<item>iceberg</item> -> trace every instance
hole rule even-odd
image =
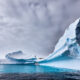
[[[80,62],[79,64],[80,58],[80,18],[78,19],[68,27],[65,31],[63,35],[59,40],[55,47],[54,51],[47,57],[43,60],[39,61],[40,65],[46,65],[58,67],[67,68],[76,69],[80,70],[79,66],[80,68]]]
[[[77,19],[74,23],[71,24],[71,25],[69,26],[69,28],[67,28],[64,34],[60,39],[55,47],[55,49],[54,52],[51,54],[46,59],[49,60],[49,59],[53,59],[53,58],[57,57],[63,54],[66,54],[64,52],[68,50],[69,51],[69,56],[72,56],[73,57],[73,56],[80,56],[78,54],[80,53],[80,49],[79,49],[80,48],[78,43],[80,42],[77,39],[78,38],[78,34],[77,33],[79,33],[79,35],[80,35],[80,31],[78,31],[79,29],[78,28],[80,28],[80,19]],[[78,30],[77,29],[78,29]],[[80,36],[79,36],[80,37]]]
[[[14,63],[19,64],[32,64],[32,63],[36,65],[44,65],[62,68],[66,68],[80,70],[80,62],[79,64],[80,60],[80,19],[78,19],[68,27],[65,31],[63,35],[59,40],[55,47],[54,51],[47,57],[43,59],[37,59],[36,57],[30,56],[30,57],[25,55],[22,51],[20,51],[9,53],[6,55],[6,59],[8,60],[4,60],[0,61],[0,63],[4,63],[5,64],[7,63],[12,64],[16,64]]]
[[[35,57],[30,56],[26,56],[22,51],[18,51],[16,52],[8,53],[6,56],[7,59],[13,62],[15,62],[19,64],[19,63],[22,64],[26,64],[29,63],[27,64],[34,63],[37,58]]]

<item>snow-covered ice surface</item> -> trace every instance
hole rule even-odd
[[[80,47],[77,41],[77,37],[75,37],[80,35],[79,29],[78,31],[77,28],[78,27],[80,27],[80,20],[79,22],[80,19],[77,19],[76,21],[69,26],[69,28],[67,28],[64,34],[60,39],[55,47],[55,49],[53,53],[51,54],[46,58],[44,60],[40,61],[40,65],[45,65],[59,67],[64,68],[75,69],[80,70]],[[78,32],[79,34],[77,34]]]
[[[64,68],[71,69],[80,70],[80,59],[75,59],[65,60],[66,59],[59,61],[51,61],[47,63],[43,63],[39,64],[42,65],[54,67]]]

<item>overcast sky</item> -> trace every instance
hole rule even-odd
[[[6,54],[10,52],[21,50],[28,55],[46,56],[51,53],[53,52],[55,46],[59,39],[62,35],[67,27],[78,18],[80,17],[80,0],[0,0],[0,55],[1,55],[0,57],[4,57],[4,54]]]

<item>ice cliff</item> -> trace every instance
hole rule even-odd
[[[80,58],[80,19],[78,19],[68,27],[65,31],[63,35],[59,40],[55,47],[55,50],[52,52],[54,53],[52,53],[47,57],[43,60],[39,62],[43,65],[46,65],[58,67],[64,68],[68,68],[80,70],[80,62],[79,64]]]

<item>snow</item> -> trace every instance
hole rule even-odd
[[[74,44],[72,43],[74,42],[76,37],[76,33],[75,30],[77,25],[79,21],[79,19],[77,19],[74,23],[73,22],[65,32],[63,36],[61,37],[59,41],[55,47],[55,49],[53,53],[49,56],[47,57],[49,58],[53,58],[58,56],[62,54],[63,54],[64,51],[68,50],[68,45]],[[68,41],[69,38],[70,41]]]
[[[42,65],[54,67],[62,68],[71,69],[80,70],[80,62],[79,64],[80,60],[80,59],[73,59],[69,60],[66,60],[53,62],[45,63],[39,64]]]

